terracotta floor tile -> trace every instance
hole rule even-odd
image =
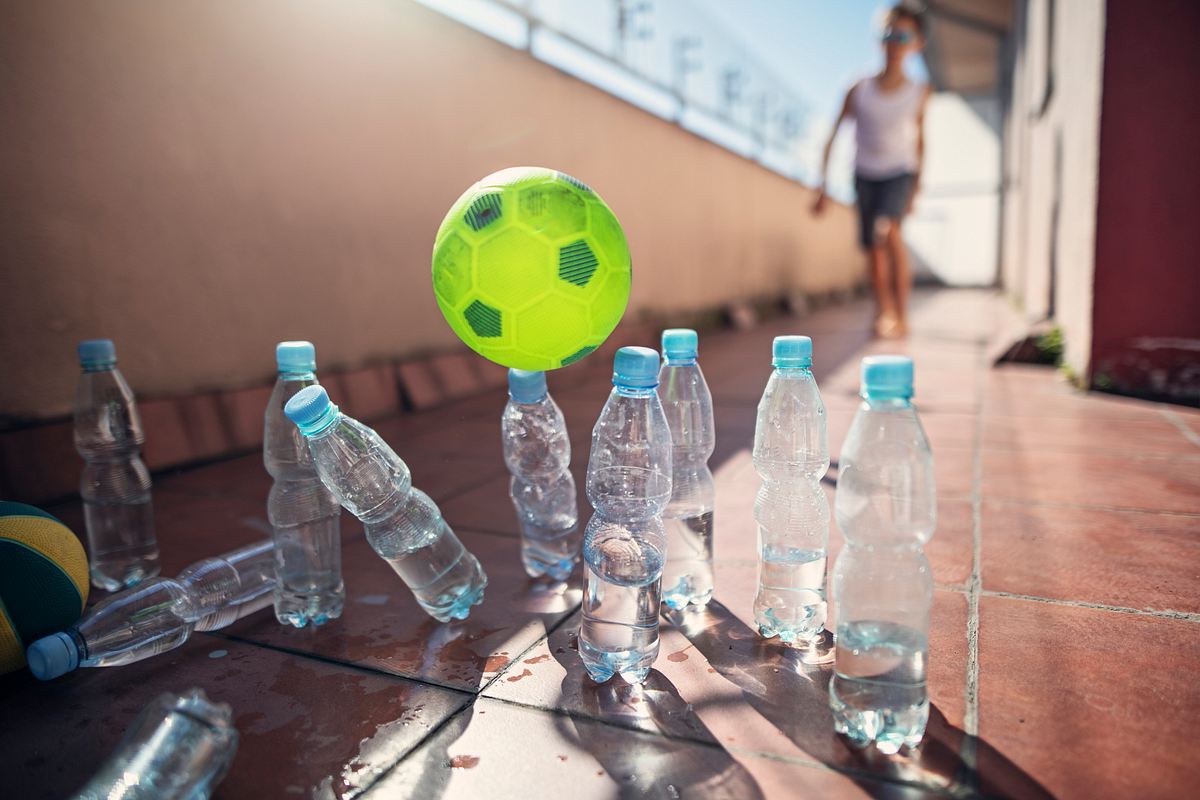
[[[1131,453],[1141,455],[1174,455],[1194,458],[1200,463],[1200,446],[1188,439],[1178,428],[1165,418],[1145,417],[1134,418],[1100,419],[1081,414],[1068,417],[1035,417],[988,416],[983,422],[983,443],[985,448],[1011,450],[1045,450],[1102,454]]]
[[[961,726],[966,646],[966,607],[963,595],[938,592],[931,649],[930,692],[936,709],[928,738],[920,756],[889,758],[859,754],[834,734],[828,707],[828,687],[832,666],[827,648],[814,660],[775,641],[763,641],[743,618],[718,602],[703,611],[683,614],[661,628],[661,651],[653,672],[642,689],[630,687],[617,679],[597,688],[586,676],[577,653],[578,616],[560,628],[488,688],[484,695],[614,723],[623,727],[768,754],[777,758],[813,761],[842,769],[861,770],[887,777],[915,781],[936,789],[951,786],[962,764],[957,751],[962,739]]]
[[[0,728],[0,746],[11,769],[4,788],[7,796],[26,798],[62,798],[81,786],[115,749],[123,733],[146,704],[161,693],[199,687],[213,700],[231,705],[240,740],[233,765],[215,795],[219,797],[279,797],[291,795],[341,797],[361,789],[469,700],[468,695],[200,634],[177,650],[127,666],[81,670],[50,683],[39,683],[25,670],[0,678],[0,701],[4,708],[4,723]],[[29,736],[29,731],[44,727],[49,718],[58,722],[45,736]]]
[[[1124,454],[1066,453],[1038,450],[1021,450],[1005,451],[984,449],[983,458],[983,490],[985,496],[1019,501],[1195,513],[1200,512],[1200,461],[1160,457],[1132,458]]]
[[[518,521],[510,499],[510,476],[506,473],[496,476],[483,484],[462,493],[442,504],[441,508],[445,518],[452,526],[517,537],[519,533]],[[585,507],[586,501],[581,490],[578,501],[581,509]]]
[[[267,519],[265,496],[260,500],[233,495],[222,498],[212,495],[193,494],[172,489],[156,489],[153,495],[155,530],[159,548],[163,575],[171,577],[190,564],[203,558],[215,556],[270,537],[272,533]],[[87,546],[82,507],[77,499],[52,506],[47,509],[70,527]],[[344,543],[361,536],[361,526],[350,515],[342,514],[342,533]]]
[[[780,797],[879,798],[915,797],[924,794],[911,788],[843,775],[814,765],[784,762],[714,745],[703,745],[651,733],[637,732],[585,718],[572,718],[482,698],[471,708],[460,713],[382,779],[365,797],[372,798],[425,798],[536,797],[551,791],[577,799],[622,797],[734,798],[744,800]],[[693,715],[668,688],[646,692],[647,716],[657,714],[660,719]]]
[[[983,407],[985,414],[1024,417],[1080,417],[1097,420],[1123,419],[1130,420],[1161,419],[1160,407],[1156,404],[1094,392],[1083,392],[1073,388],[1054,370],[1048,367],[1019,365],[1002,365],[988,371],[985,380]]]
[[[1200,599],[1196,591],[1200,560],[1200,516],[1092,510],[984,501],[982,512],[982,576],[984,589],[1064,600],[1075,600],[1140,609],[1173,610],[1200,614]]]
[[[261,453],[257,452],[205,465],[175,470],[154,476],[154,488],[219,497],[235,496],[247,499],[260,499],[264,506],[272,484],[272,478],[266,471]]]
[[[1193,795],[1200,773],[1193,743],[1200,737],[1200,685],[1190,677],[1200,656],[1200,626],[1195,623],[1006,598],[983,597],[980,606],[980,731],[982,740],[1004,754],[1060,798],[1172,798]],[[981,772],[988,775],[988,760],[980,759]]]
[[[412,473],[414,484],[439,502],[498,475],[507,473],[500,452],[498,421],[494,447],[488,449],[488,455],[483,457],[472,455],[465,443],[450,435],[421,438],[411,434],[405,437],[397,436],[383,424],[376,427],[388,443],[408,465]],[[232,496],[262,501],[264,507],[273,480],[265,470],[260,453],[247,455],[206,465],[178,470],[154,477],[155,487],[217,498]],[[491,444],[491,438],[479,437],[480,444]]]
[[[504,406],[504,402],[499,402],[492,416],[476,416],[461,420],[446,420],[415,415],[409,418],[400,418],[397,423],[377,428],[397,453],[420,451],[450,455],[471,457],[483,463],[503,465],[500,428],[500,421]]]
[[[465,622],[442,625],[421,611],[409,589],[363,539],[344,545],[342,555],[347,597],[342,617],[317,629],[295,629],[279,625],[269,611],[241,621],[225,630],[236,638],[468,690],[477,690],[501,668],[544,635],[547,629],[578,607],[581,592],[574,586],[554,586],[528,579],[521,565],[518,543],[512,538],[458,531],[461,541],[481,562],[490,579],[483,603],[475,607]]]

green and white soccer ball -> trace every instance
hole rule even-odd
[[[631,285],[631,258],[622,228],[608,205],[586,184],[564,173],[537,167],[516,167],[498,171],[474,184],[454,203],[438,230],[432,257],[433,284],[438,305],[453,330],[474,351],[503,366],[529,370],[550,370],[574,363],[596,349],[616,327],[626,307]]]

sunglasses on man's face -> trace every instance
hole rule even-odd
[[[885,43],[908,44],[915,40],[915,36],[912,32],[897,30],[887,30],[881,39]]]

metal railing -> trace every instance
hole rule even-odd
[[[804,173],[800,148],[810,106],[743,43],[689,0],[417,0],[422,3],[557,68],[794,180]]]

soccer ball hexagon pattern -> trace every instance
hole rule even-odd
[[[455,333],[476,352],[503,366],[529,370],[549,370],[575,363],[602,344],[619,322],[628,301],[631,282],[630,254],[621,226],[607,204],[586,184],[564,173],[538,167],[516,167],[498,171],[474,184],[454,203],[438,230],[432,257],[433,285],[438,306]]]

